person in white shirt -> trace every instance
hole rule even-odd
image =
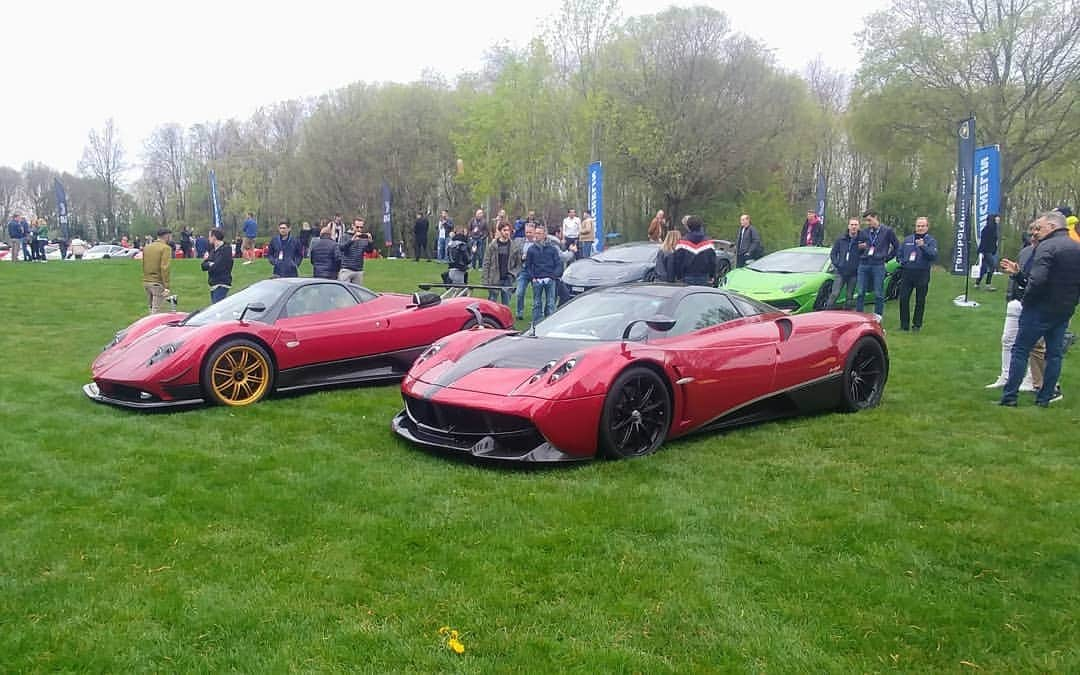
[[[563,245],[568,251],[573,244],[575,252],[578,247],[578,243],[581,227],[581,220],[577,217],[575,209],[570,208],[562,226]]]

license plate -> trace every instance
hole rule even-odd
[[[572,286],[571,288],[572,292],[579,293],[581,293],[585,291],[584,287],[578,286]]]

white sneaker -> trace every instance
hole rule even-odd
[[[1036,388],[1030,383],[1022,383],[1019,388],[1019,392],[1035,392]]]
[[[248,260],[244,262],[243,261],[242,265],[248,265],[252,264],[253,261],[252,260]]]
[[[985,386],[985,389],[994,389],[1003,388],[1006,383],[1006,380],[999,378],[994,382],[990,384]]]
[[[880,324],[881,323],[883,318],[882,315],[874,313],[873,316],[875,321]]]

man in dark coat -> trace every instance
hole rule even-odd
[[[321,231],[318,239],[312,241],[310,248],[310,258],[313,269],[313,278],[337,279],[341,266],[341,254],[339,246],[332,238],[332,229],[330,225],[325,225]]]
[[[288,221],[281,221],[278,226],[278,234],[270,241],[266,256],[273,269],[272,277],[299,277],[298,266],[303,259],[301,246],[297,238],[291,236],[291,227]]]
[[[1039,242],[1033,254],[1023,297],[1018,332],[1012,349],[1009,375],[999,405],[1016,407],[1019,388],[1025,373],[1031,349],[1040,338],[1045,338],[1046,351],[1043,383],[1036,396],[1036,405],[1046,407],[1062,397],[1056,386],[1060,376],[1065,333],[1080,297],[1080,245],[1069,237],[1065,216],[1055,211],[1042,215],[1037,221]],[[1008,271],[1015,274],[1017,265],[1013,262]]]
[[[985,289],[991,291],[995,290],[991,285],[993,273],[997,265],[997,256],[1000,227],[1000,215],[991,213],[980,233],[978,248],[978,252],[981,256],[981,264],[978,278],[974,286],[978,288],[985,277],[986,283]]]
[[[414,249],[415,261],[418,262],[422,253],[429,261],[431,260],[428,247],[429,219],[421,212],[417,212],[417,216],[414,225]]]
[[[231,247],[225,243],[225,234],[219,227],[210,230],[209,242],[211,247],[208,255],[201,263],[202,269],[208,273],[208,282],[210,289],[210,297],[211,303],[215,303],[223,299],[228,295],[232,282],[233,257]]]
[[[849,218],[847,229],[844,234],[837,238],[831,250],[830,257],[832,264],[836,271],[836,278],[833,283],[830,294],[826,304],[826,309],[835,309],[837,301],[842,291],[846,292],[844,309],[850,310],[854,304],[854,300],[860,254],[857,244],[860,227],[859,217]]]

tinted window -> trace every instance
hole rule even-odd
[[[635,245],[627,245],[617,246],[600,253],[593,255],[591,259],[597,262],[617,262],[646,263],[654,261],[659,251],[659,245],[651,244]]]
[[[749,263],[746,267],[759,272],[792,273],[811,273],[823,271],[829,262],[829,252],[811,253],[788,251],[779,251]]]
[[[186,325],[199,326],[222,321],[237,320],[246,306],[250,303],[261,303],[269,310],[280,297],[282,292],[286,288],[283,283],[273,282],[259,282],[236,293],[189,316],[185,321]],[[260,313],[249,311],[245,316],[245,321],[266,321],[267,312]]]
[[[737,294],[732,293],[727,296],[743,316],[754,316],[778,311],[776,309],[767,305],[746,298]]]
[[[353,306],[357,304],[357,300],[350,292],[340,285],[323,283],[304,286],[296,290],[286,303],[285,316],[290,317],[304,316]]]
[[[739,313],[725,295],[712,293],[696,293],[683,298],[680,302],[675,313],[676,325],[667,335],[680,335],[717,325],[740,317]]]
[[[545,337],[602,340],[618,340],[629,323],[634,320],[652,318],[668,300],[664,297],[644,294],[619,292],[615,293],[594,293],[583,295],[568,303],[536,326],[535,335]],[[647,331],[642,324],[640,330],[642,335]]]

